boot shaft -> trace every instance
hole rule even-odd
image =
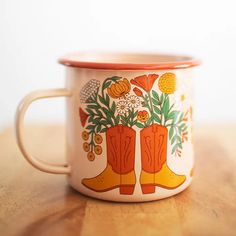
[[[107,153],[107,158],[108,162],[111,166],[114,171],[119,174],[126,174],[134,170],[135,154],[135,153],[136,131],[133,129],[129,127],[122,125],[117,125],[115,126],[107,129],[106,133]]]
[[[166,127],[157,124],[153,124],[149,126],[142,129],[140,133],[141,149],[141,155],[142,169],[150,173],[155,173],[161,170],[161,169],[167,158],[167,143],[168,131]]]

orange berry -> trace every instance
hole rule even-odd
[[[96,145],[94,149],[95,153],[98,155],[102,154],[102,147],[100,145]]]
[[[84,144],[83,142],[83,147],[84,151],[88,152],[90,149],[90,147],[88,143],[86,141]]]
[[[82,134],[82,139],[86,141],[86,139],[87,141],[89,137],[89,133],[87,131],[83,131]]]
[[[89,161],[94,161],[95,157],[94,153],[92,152],[88,152],[87,157]]]
[[[102,136],[99,134],[95,134],[94,140],[97,144],[101,144],[103,140]]]

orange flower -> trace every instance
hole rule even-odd
[[[143,89],[147,92],[149,92],[151,90],[154,83],[159,76],[160,75],[154,74],[148,74],[150,75],[145,75],[139,76],[131,80],[131,84],[133,84]]]
[[[141,90],[139,88],[135,87],[133,90],[136,95],[138,96],[142,96],[143,94]]]
[[[83,110],[82,108],[79,108],[79,112],[81,123],[83,127],[85,126],[87,119],[89,115],[84,111]]]
[[[149,119],[149,115],[147,111],[143,110],[144,111],[139,111],[137,115],[137,119],[141,122],[145,122]]]
[[[113,98],[119,98],[125,95],[130,92],[131,87],[129,82],[125,77],[123,80],[116,82],[113,84],[108,88],[107,89],[108,94]]]

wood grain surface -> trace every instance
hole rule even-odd
[[[99,235],[109,236],[122,235],[220,235],[236,235],[236,125],[205,125],[195,127],[195,148],[196,160],[195,177],[191,186],[185,191],[173,197],[155,202],[130,204],[124,203],[114,203],[97,200],[84,196],[75,191],[67,185],[65,176],[42,173],[31,166],[25,161],[16,145],[12,128],[6,129],[0,136],[0,236],[17,235],[28,235],[32,236],[45,235]],[[32,125],[26,127],[26,135],[30,151],[36,156],[44,160],[63,161],[64,151],[64,130],[62,126]]]

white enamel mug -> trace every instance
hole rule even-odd
[[[199,61],[191,57],[175,55],[121,54],[89,54],[75,53],[62,58],[58,61],[66,66],[66,88],[32,92],[26,96],[20,104],[16,114],[16,135],[18,144],[26,160],[36,168],[47,173],[64,174],[68,177],[69,184],[81,193],[99,199],[123,202],[135,202],[157,200],[177,194],[187,188],[191,182],[194,163],[192,139],[192,67],[199,65]],[[57,166],[48,164],[35,158],[27,152],[23,138],[23,123],[25,112],[33,101],[44,98],[58,97],[63,95],[66,100],[66,112],[67,166]]]

